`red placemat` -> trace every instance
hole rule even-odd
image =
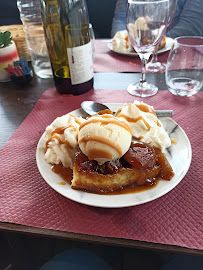
[[[5,222],[11,222],[30,226],[99,236],[131,239],[159,243],[181,246],[194,249],[203,249],[203,221],[202,216],[203,194],[202,190],[203,186],[203,155],[201,147],[203,130],[202,119],[203,92],[198,93],[192,98],[183,98],[174,96],[167,91],[159,91],[157,95],[143,100],[158,109],[174,109],[173,119],[178,122],[188,135],[193,149],[193,156],[190,169],[180,184],[167,194],[156,200],[139,206],[117,209],[106,209],[91,207],[74,202],[62,196],[53,190],[43,179],[37,169],[35,158],[36,146],[46,126],[52,122],[55,118],[80,107],[80,103],[84,100],[93,100],[103,102],[133,102],[134,98],[125,91],[117,90],[92,90],[84,95],[75,97],[61,96],[53,89],[49,89],[44,93],[31,112],[0,152],[0,181],[1,185],[0,194],[0,221]]]
[[[138,56],[132,57],[121,55],[110,50],[107,46],[108,42],[100,40],[96,40],[95,43],[96,51],[96,55],[94,63],[94,71],[97,72],[141,72],[141,61],[139,57]],[[162,63],[166,63],[168,56],[169,51],[158,55],[158,60]]]

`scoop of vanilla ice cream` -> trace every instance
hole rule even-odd
[[[122,30],[124,31],[118,31],[115,35],[112,41],[112,48],[115,52],[116,51],[123,53],[129,53],[134,51],[134,50],[129,40],[127,30]]]
[[[75,152],[78,146],[78,132],[80,124],[87,120],[81,117],[77,117],[67,114],[57,118],[52,122],[52,124],[47,127],[45,133],[46,143],[47,147],[45,155],[45,160],[49,163],[54,164],[58,164],[61,162],[63,166],[73,168],[74,158]]]
[[[153,146],[159,148],[163,151],[171,145],[171,141],[161,122],[160,122],[155,113],[153,107],[143,102],[136,101],[131,104],[125,104],[116,114],[117,117],[128,123],[132,131],[132,135],[134,139],[149,143]]]
[[[104,162],[109,161],[115,160],[119,158],[127,152],[129,148],[131,143],[132,135],[131,130],[128,124],[121,120],[111,115],[103,114],[105,115],[99,115],[91,117],[84,123],[80,126],[78,136],[79,146],[82,152],[87,156],[89,160],[96,160],[99,164],[103,164]]]

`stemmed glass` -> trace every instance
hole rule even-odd
[[[133,84],[129,85],[127,91],[132,95],[143,97],[151,96],[156,94],[159,89],[155,86],[146,82],[145,73],[145,67],[148,60],[151,54],[159,43],[165,34],[168,20],[169,4],[168,0],[128,0],[127,13],[126,19],[128,35],[131,43],[135,50],[138,54],[141,60],[142,67],[141,76],[140,82]]]
[[[157,50],[158,47],[156,47],[153,53],[151,61],[146,65],[146,70],[149,72],[160,72],[160,71],[164,72],[166,67],[166,65],[164,63],[158,62],[157,52],[158,48]],[[168,19],[167,28],[169,28],[174,18],[176,13],[176,9],[177,3],[178,0],[169,0],[169,10]]]

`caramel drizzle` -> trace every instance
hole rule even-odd
[[[89,141],[95,141],[100,143],[105,144],[116,150],[119,154],[121,157],[122,155],[122,150],[120,146],[114,142],[111,141],[106,138],[101,137],[97,136],[92,136],[85,138],[85,137],[80,140],[79,143],[79,144],[83,142],[85,142],[85,143]]]
[[[57,134],[61,134],[60,135],[64,134],[64,131],[68,128],[74,128],[72,129],[76,132],[77,131],[75,127],[72,125],[70,125],[66,127],[59,127],[52,131],[51,136],[51,137],[48,141],[47,139],[46,146],[46,152],[49,146],[49,143],[54,139],[59,140],[57,141],[61,144],[65,144],[69,149],[73,149],[73,147],[68,140],[64,140],[66,141],[63,143],[60,138]]]
[[[123,114],[122,114],[118,116],[120,117],[118,118],[122,117],[125,118],[128,122],[132,122],[135,123],[140,120],[142,120],[143,121],[145,125],[149,132],[150,128],[150,126],[142,116],[140,116],[136,118],[132,118],[127,116]]]
[[[143,104],[134,104],[137,108],[143,112],[145,112],[150,113],[156,116],[155,111],[154,112],[153,108],[152,108],[147,105]],[[120,108],[116,113],[115,117],[116,116],[122,111],[122,108]],[[133,104],[126,104],[126,106],[130,106]]]
[[[62,185],[66,185],[66,183],[64,182],[59,182],[58,184]]]
[[[89,151],[88,155],[88,159],[91,160],[93,160],[97,158],[103,158],[107,159],[112,160],[112,154],[110,152],[103,149],[91,149],[93,150]]]
[[[139,140],[144,139],[144,137],[143,136],[137,137],[133,136],[134,139]]]
[[[89,120],[85,122],[80,125],[79,130],[80,130],[85,126],[90,123],[98,123],[100,122],[102,124],[113,124],[123,127],[125,129],[132,135],[132,133],[131,129],[128,124],[113,118],[112,117],[111,115],[103,115],[101,116],[96,116],[92,119]],[[99,119],[96,118],[99,117]]]
[[[107,109],[103,110],[102,110],[98,112],[98,115],[108,114],[113,115],[113,112],[111,110]]]
[[[161,127],[161,125],[158,120],[154,122],[158,125],[157,126]]]
[[[127,35],[125,39],[126,43],[126,48],[129,48],[128,41],[128,37]]]
[[[81,123],[78,119],[78,118],[73,115],[69,114],[70,116],[74,118],[75,122],[80,125],[81,125]]]
[[[156,115],[153,109],[150,107],[144,104],[138,104],[140,105],[136,104],[135,104],[137,108],[139,108],[141,111],[150,113]]]
[[[133,104],[134,105],[140,110],[144,112],[150,113],[156,115],[154,109],[149,106],[145,104]],[[132,104],[126,104],[126,106],[131,106]]]
[[[123,108],[119,108],[115,115],[117,117],[121,111],[122,109]]]

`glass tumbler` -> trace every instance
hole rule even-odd
[[[168,58],[166,68],[165,76],[167,85],[170,92],[175,95],[180,96],[186,96],[188,97],[193,95],[201,89],[203,85],[203,37],[191,37],[188,36],[184,37],[180,37],[176,38],[173,45]]]

